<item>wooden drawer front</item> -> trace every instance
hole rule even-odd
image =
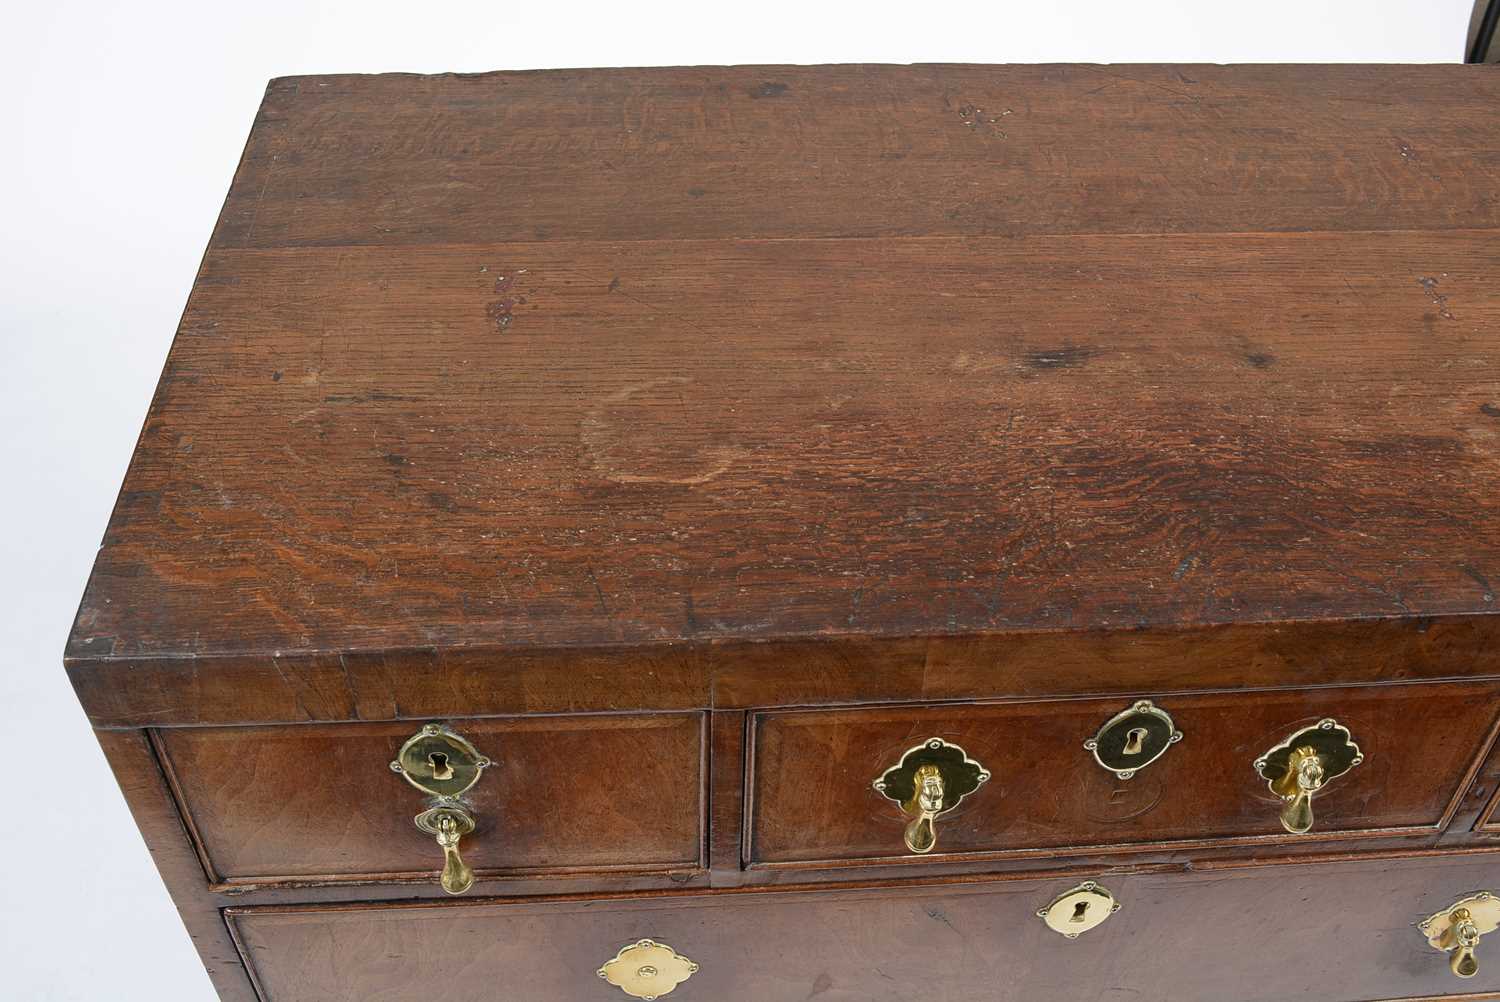
[[[1187,840],[1312,839],[1368,830],[1410,833],[1443,825],[1470,768],[1487,745],[1500,691],[1495,684],[1449,683],[1400,686],[1181,696],[1159,699],[1185,737],[1131,780],[1120,780],[1096,763],[1083,744],[1130,699],[772,713],[759,716],[755,725],[749,857],[752,863],[789,864],[868,858],[930,859],[941,854],[1083,849]],[[933,856],[912,857],[903,843],[904,814],[870,785],[908,749],[934,735],[960,745],[994,777],[938,821],[938,843]],[[1326,716],[1348,727],[1366,757],[1362,764],[1334,781],[1315,799],[1316,825],[1308,835],[1286,835],[1279,822],[1279,803],[1251,766],[1257,757],[1297,729]]]
[[[439,869],[443,857],[431,837],[416,831],[412,819],[426,804],[425,798],[387,767],[404,741],[421,726],[417,722],[348,725],[177,729],[157,732],[158,747],[211,875],[222,882],[417,877]],[[702,715],[684,713],[643,716],[605,716],[459,720],[450,725],[495,762],[467,795],[479,828],[462,842],[465,858],[479,874],[619,868],[696,868],[702,865]],[[656,791],[644,803],[642,791]]]
[[[698,964],[700,969],[664,998],[673,1002],[806,1002],[889,1002],[1136,998],[1264,1002],[1313,997],[1328,1002],[1359,1002],[1500,990],[1500,963],[1485,957],[1488,936],[1480,944],[1481,972],[1466,982],[1450,974],[1445,956],[1429,947],[1412,924],[1498,879],[1493,857],[1475,856],[1230,868],[1190,874],[1107,875],[1096,878],[1121,902],[1122,910],[1073,941],[1046,928],[1034,913],[1083,878],[1072,876],[878,889],[669,895],[646,898],[557,902],[525,901],[230,909],[229,921],[266,1002],[428,1002],[432,999],[629,1002],[627,995],[600,980],[595,972],[622,947],[650,937]]]

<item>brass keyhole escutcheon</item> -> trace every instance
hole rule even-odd
[[[1448,953],[1450,971],[1459,978],[1471,978],[1478,974],[1480,967],[1476,951],[1481,938],[1500,928],[1500,896],[1490,891],[1478,891],[1458,901],[1418,923],[1417,927],[1434,949]]]
[[[1331,718],[1325,718],[1313,726],[1304,728],[1290,735],[1255,761],[1254,768],[1267,782],[1270,790],[1284,802],[1279,816],[1283,828],[1291,834],[1305,834],[1314,826],[1313,798],[1321,793],[1329,783],[1364,761],[1364,756],[1353,740],[1349,730]]]
[[[1165,753],[1168,748],[1182,739],[1182,733],[1176,728],[1170,715],[1149,700],[1138,700],[1128,708],[1105,722],[1096,735],[1083,743],[1085,749],[1092,752],[1096,762],[1122,780],[1130,780],[1141,769],[1153,763]]]
[[[1048,906],[1038,910],[1037,914],[1049,928],[1069,939],[1075,939],[1084,933],[1097,927],[1120,909],[1120,905],[1109,891],[1093,881],[1087,881],[1057,896]]]
[[[440,724],[428,724],[406,741],[390,765],[391,770],[403,776],[410,784],[429,796],[450,800],[461,796],[478,781],[484,769],[491,765],[490,760],[479,752],[473,744],[452,730]]]
[[[389,767],[430,798],[428,808],[413,818],[418,830],[433,837],[444,855],[439,884],[450,894],[464,894],[474,885],[474,872],[463,859],[460,850],[461,840],[477,828],[476,819],[461,798],[479,779],[491,762],[468,741],[447,727],[435,723],[426,725],[403,744]]]
[[[872,785],[875,790],[898,804],[909,820],[904,833],[904,842],[909,851],[916,854],[930,853],[938,842],[936,819],[957,807],[961,800],[990,779],[990,773],[958,746],[935,737],[904,753],[899,764],[885,771]]]

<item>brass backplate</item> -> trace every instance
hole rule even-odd
[[[1084,747],[1091,752],[1099,764],[1122,780],[1129,780],[1141,769],[1160,758],[1170,746],[1181,740],[1183,735],[1176,728],[1170,715],[1148,700],[1140,700],[1105,722],[1095,736],[1084,743]]]
[[[1450,932],[1453,924],[1451,918],[1454,913],[1465,908],[1479,935],[1488,935],[1500,927],[1500,893],[1489,891],[1479,891],[1457,901],[1438,912],[1417,923],[1417,927],[1434,949],[1446,952],[1453,948]]]
[[[1121,907],[1110,892],[1093,881],[1087,881],[1056,897],[1047,907],[1038,910],[1037,914],[1050,929],[1070,939],[1075,939],[1082,934],[1099,926]]]
[[[669,993],[699,970],[698,964],[678,954],[672,947],[645,938],[621,949],[617,955],[597,971],[598,976],[632,997],[653,1000]]]
[[[451,821],[458,836],[470,835],[476,828],[474,817],[466,811],[444,806],[436,806],[423,811],[414,817],[413,821],[418,829],[426,834],[436,836],[441,833],[441,821],[446,818]]]
[[[873,788],[887,798],[903,805],[912,802],[916,794],[916,778],[918,770],[925,765],[935,766],[943,779],[944,795],[943,814],[957,807],[962,799],[990,779],[990,773],[976,761],[969,758],[964,749],[934,736],[906,752],[899,763],[886,771],[872,783]]]
[[[474,785],[490,762],[471,743],[448,728],[438,724],[427,724],[404,743],[389,768],[405,777],[409,783],[426,794],[443,799],[457,798]]]
[[[1363,762],[1364,757],[1348,729],[1329,717],[1296,732],[1255,760],[1254,766],[1276,795],[1285,798],[1297,793],[1295,770],[1291,768],[1292,757],[1301,748],[1310,748],[1316,753],[1322,766],[1323,786]]]

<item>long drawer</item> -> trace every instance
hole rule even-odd
[[[1186,695],[1158,700],[1181,740],[1147,752],[1127,779],[1103,766],[1086,747],[1116,715],[1133,709],[1129,698],[773,712],[758,715],[754,726],[748,855],[751,865],[812,865],[833,861],[932,858],[959,855],[1140,849],[1166,843],[1246,844],[1263,841],[1336,839],[1353,835],[1414,835],[1443,827],[1493,734],[1500,694],[1495,683],[1437,683],[1371,687]],[[903,838],[912,813],[873,786],[913,748],[937,741],[970,758],[988,779],[955,803],[952,794],[934,823],[936,844],[918,858]],[[1292,736],[1324,723],[1358,752],[1358,764],[1327,780],[1311,798],[1312,828],[1294,835],[1280,821],[1285,805],[1255,763]]]
[[[1320,1002],[1366,1002],[1500,991],[1500,948],[1480,939],[1478,976],[1461,981],[1413,924],[1500,880],[1495,856],[1483,855],[1224,867],[1203,872],[1098,874],[1092,898],[1108,917],[1070,940],[1037,915],[1062,899],[1053,922],[1065,928],[1078,905],[1065,895],[1082,884],[1079,875],[845,890],[682,893],[614,899],[501,901],[477,899],[435,904],[258,907],[229,909],[229,924],[266,1002],[428,1002],[433,999],[624,1002],[629,997],[616,982],[680,1002],[859,1002],[931,998],[963,1002],[1155,998],[1186,1002],[1287,1002],[1314,989]],[[1110,914],[1102,890],[1121,907]],[[646,939],[658,948],[631,950]]]
[[[156,732],[157,746],[210,877],[224,884],[426,879],[444,862],[432,836],[417,830],[412,819],[430,802],[389,768],[402,746],[422,724],[400,723],[173,729]],[[703,861],[703,715],[695,713],[458,719],[450,727],[493,762],[462,799],[477,826],[462,842],[463,857],[480,876],[602,870],[679,870],[699,868]],[[643,791],[666,791],[642,810]]]

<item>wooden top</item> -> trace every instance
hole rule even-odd
[[[1380,67],[1061,66],[761,67],[288,78],[271,83],[195,286],[67,647],[75,678],[116,665],[290,663],[334,654],[477,651],[494,654],[732,642],[945,637],[1492,614],[1500,578],[1500,289],[1500,77],[1491,66]]]

